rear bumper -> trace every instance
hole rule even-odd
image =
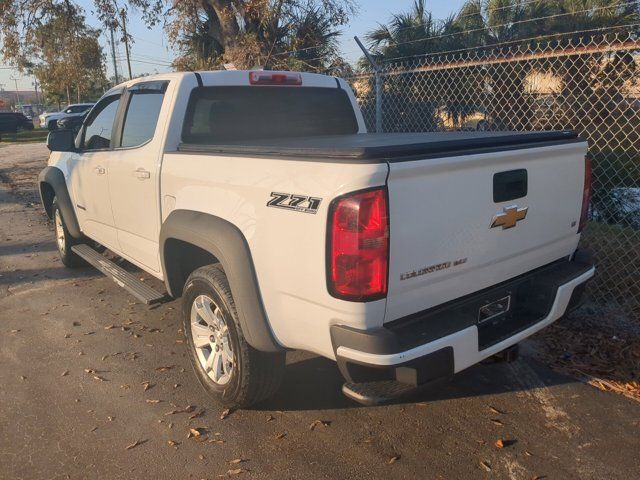
[[[595,268],[584,254],[577,253],[573,260],[565,259],[546,266],[501,284],[433,309],[392,322],[379,329],[364,331],[342,326],[333,326],[330,333],[339,368],[349,383],[354,383],[381,380],[393,380],[418,386],[452,375],[523,340],[548,325],[579,304],[584,285],[595,274]],[[507,296],[511,299],[511,309],[499,316],[478,324],[478,311],[480,307]]]

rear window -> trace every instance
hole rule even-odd
[[[344,90],[336,88],[296,87],[266,87],[201,87],[194,90],[191,95],[183,130],[183,142],[195,144],[222,144],[278,137],[292,137],[347,134],[357,133],[358,129],[357,121],[349,98]]]

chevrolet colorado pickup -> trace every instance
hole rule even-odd
[[[189,353],[197,378],[212,395],[230,406],[245,407],[273,395],[283,376],[286,350],[301,349],[335,360],[345,379],[343,393],[364,405],[388,402],[450,376],[486,358],[506,351],[577,306],[585,282],[595,274],[587,255],[577,250],[589,203],[590,168],[585,141],[568,131],[369,134],[348,83],[338,78],[306,73],[261,71],[175,72],[129,81],[109,90],[90,112],[77,135],[67,130],[50,131],[47,144],[52,154],[38,181],[43,205],[54,224],[61,261],[69,267],[88,261],[148,304],[165,297],[99,252],[105,248],[164,282],[168,297],[182,297],[182,315]]]

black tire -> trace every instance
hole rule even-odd
[[[82,265],[83,263],[82,259],[71,250],[72,246],[81,243],[80,241],[71,236],[66,225],[66,223],[57,202],[57,198],[54,197],[52,204],[52,216],[54,223],[54,227],[56,234],[56,244],[60,258],[64,265],[70,268],[74,268]],[[63,241],[61,243],[59,236],[64,235]],[[58,215],[61,222],[61,229],[58,223]]]
[[[225,274],[220,263],[199,268],[190,275],[185,285],[183,293],[183,329],[188,341],[189,357],[197,377],[207,392],[227,407],[236,408],[246,408],[271,396],[276,392],[282,381],[285,365],[285,353],[274,353],[258,351],[249,345],[244,336],[240,325],[234,300]],[[199,358],[193,339],[191,318],[195,300],[202,295],[210,298],[219,309],[226,324],[233,354],[233,365],[227,384],[219,385],[208,375]]]
[[[57,120],[52,120],[47,123],[47,127],[49,131],[57,130]]]

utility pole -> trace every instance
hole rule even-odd
[[[40,105],[40,101],[38,91],[38,83],[37,79],[35,80],[34,80],[33,84],[35,92],[36,101],[36,105]],[[37,106],[36,108],[38,108]]]
[[[382,83],[381,70],[379,66],[357,36],[354,36],[354,39],[362,51],[374,70],[375,82],[375,94],[376,98],[375,107],[375,125],[376,133],[383,133],[382,118],[382,108],[383,110],[382,99],[383,87]]]
[[[15,77],[11,76],[10,78],[15,81],[15,91],[17,103],[16,104],[20,109],[21,105],[19,94],[17,80],[19,80]]]
[[[119,12],[121,13],[122,23],[123,35],[125,47],[126,56],[128,71],[129,79],[132,80],[132,75],[129,50],[129,45],[126,28],[126,12],[124,8]]]
[[[115,44],[113,27],[110,27],[111,53],[113,65],[114,70],[115,82],[116,85],[120,83],[119,80],[118,72],[117,67],[115,49]]]

